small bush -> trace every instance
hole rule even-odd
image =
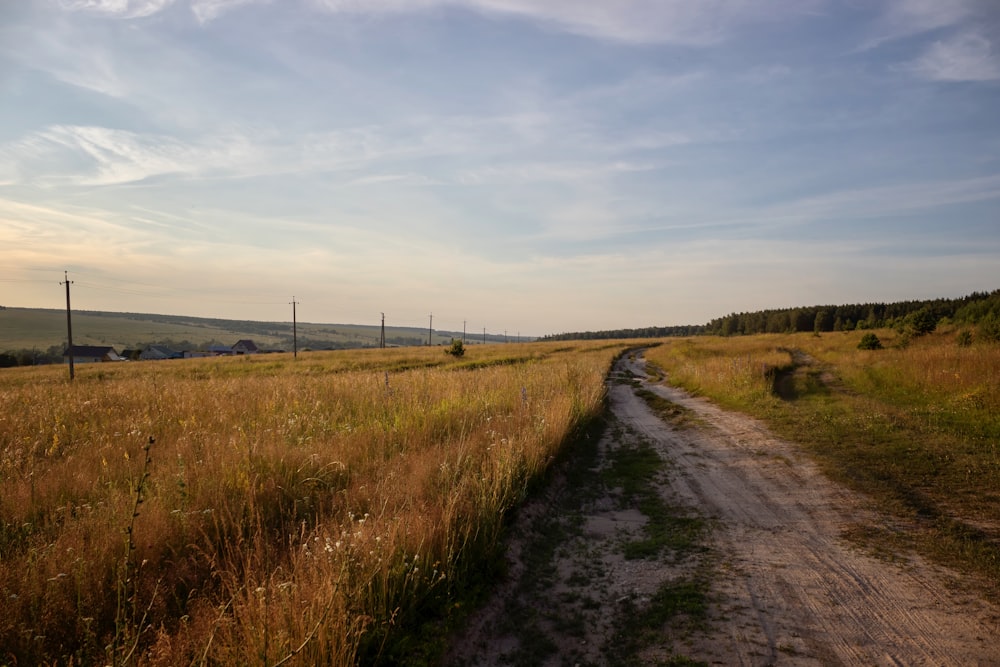
[[[882,349],[882,344],[876,334],[869,332],[864,335],[856,348],[864,350],[873,350]]]
[[[961,347],[967,347],[971,345],[973,339],[972,332],[967,329],[959,332],[956,338],[957,345]]]
[[[446,349],[446,353],[456,357],[460,357],[464,356],[465,351],[463,342],[459,339],[452,339],[450,347]]]

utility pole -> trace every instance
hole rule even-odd
[[[464,345],[466,341],[466,322],[467,321],[463,320],[463,335],[462,340]]]
[[[380,348],[383,349],[385,348],[385,315],[383,311],[381,314],[381,325],[380,344]]]
[[[297,359],[297,327],[296,308],[297,302],[293,294],[293,300],[290,305],[293,305],[293,358]]]
[[[432,346],[432,338],[433,326],[432,328],[433,320],[433,314],[431,313],[429,317],[430,317],[429,327],[428,342],[428,346]]]
[[[483,331],[483,344],[486,344],[486,329],[484,326]]]
[[[69,364],[69,376],[71,381],[75,378],[74,367],[74,361],[71,317],[70,294],[70,286],[73,282],[68,280],[68,271],[64,271],[65,281],[59,284],[65,284],[66,288],[66,301],[67,323],[68,343],[67,352]]]

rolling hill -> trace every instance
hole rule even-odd
[[[73,341],[80,345],[111,345],[119,351],[129,348],[142,348],[150,344],[162,344],[180,351],[216,345],[231,346],[241,339],[251,339],[261,347],[291,350],[293,345],[293,326],[291,322],[270,322],[220,319],[169,315],[91,311],[74,311],[72,315]],[[44,352],[57,347],[60,354],[67,341],[66,315],[64,310],[5,307],[0,310],[0,351],[33,350]],[[298,349],[333,349],[379,346],[380,329],[378,325],[333,324],[298,322],[297,327]],[[429,332],[424,328],[387,326],[385,335],[388,346],[426,345]],[[454,337],[461,338],[462,332],[433,331],[433,344],[446,344]],[[486,335],[487,342],[503,342],[504,336]],[[466,338],[470,344],[480,342],[484,339],[479,335]]]

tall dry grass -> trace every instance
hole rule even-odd
[[[72,385],[59,368],[13,369],[0,375],[0,591],[6,612],[0,617],[0,662],[99,664],[279,664],[293,658],[303,665],[393,662],[400,650],[415,651],[410,635],[429,619],[445,619],[493,557],[506,512],[523,498],[527,486],[545,470],[571,431],[599,410],[609,363],[624,346],[527,344],[469,348],[464,359],[451,359],[440,348],[308,354],[295,361],[287,356],[81,366]],[[154,436],[147,470],[143,445]]]

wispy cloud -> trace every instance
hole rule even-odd
[[[959,24],[975,13],[977,0],[884,0],[884,9],[878,20],[873,24],[871,36],[862,44],[861,51],[877,47],[887,42],[938,29],[947,28]]]
[[[961,33],[935,42],[918,58],[909,65],[910,69],[921,77],[936,81],[991,81],[1000,80],[1000,56],[989,39],[980,33],[971,31]]]
[[[424,11],[436,8],[464,9],[499,16],[515,17],[547,25],[554,29],[590,37],[633,43],[672,43],[698,46],[719,43],[740,27],[814,12],[823,4],[817,0],[792,1],[784,0],[765,0],[749,3],[742,0],[706,0],[691,2],[684,0],[622,0],[618,2],[580,2],[576,0],[548,0],[544,3],[533,0],[312,0],[316,5],[330,12],[381,14]]]
[[[133,182],[164,174],[192,175],[220,170],[242,170],[260,162],[254,147],[242,138],[238,137],[197,144],[185,143],[169,137],[154,135],[143,135],[129,131],[89,126],[53,126],[0,148],[0,154],[15,166],[21,182],[39,185],[109,185]]]
[[[29,67],[46,72],[56,79],[72,86],[120,99],[126,97],[130,90],[127,81],[122,76],[114,55],[103,42],[105,36],[103,30],[87,34],[77,30],[62,17],[52,17],[46,30],[22,35],[16,47],[6,49],[0,45],[0,52],[7,51],[10,58],[24,61]]]
[[[958,204],[986,201],[1000,200],[1000,173],[986,176],[956,180],[945,180],[897,185],[849,189],[818,196],[789,201],[768,209],[764,219],[791,222],[803,222],[835,218],[866,218],[890,215],[896,216]]]

